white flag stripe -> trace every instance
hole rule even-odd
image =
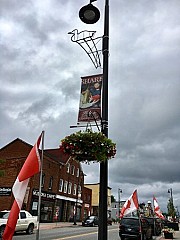
[[[153,198],[154,210],[155,214],[160,218],[164,219],[164,217],[161,211],[157,201],[155,197]]]
[[[18,176],[13,186],[12,191],[15,199],[19,207],[20,210],[22,206],[22,205],[25,195],[26,191],[29,181],[29,179],[23,180],[25,181],[19,182]]]
[[[131,204],[130,208],[126,209],[125,213],[124,214],[124,215],[128,215],[130,213],[134,212],[136,209],[137,211],[137,209],[132,199],[131,200]]]
[[[137,195],[137,191],[136,189],[133,193],[125,203],[121,210],[120,217],[121,218],[126,215],[128,215],[128,214],[133,212],[138,209],[138,200]]]

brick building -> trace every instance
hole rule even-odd
[[[66,221],[73,221],[74,215],[76,213],[76,220],[80,221],[91,212],[91,199],[92,191],[84,186],[84,174],[80,163],[67,155],[64,155],[59,149],[46,149],[43,153],[43,167],[41,195],[41,222]],[[12,192],[12,187],[32,147],[33,146],[18,138],[0,149],[0,162],[1,160],[0,169],[0,210],[10,209],[14,199]],[[37,215],[39,192],[39,174],[37,174],[31,178],[27,189],[23,204],[23,208],[30,212],[33,215]]]

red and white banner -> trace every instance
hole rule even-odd
[[[157,201],[155,197],[153,197],[154,213],[157,214],[155,215],[162,219],[164,219],[165,218],[162,213],[159,206]]]
[[[101,92],[103,75],[101,74],[97,75],[95,75],[83,77],[81,77],[82,81],[81,83],[81,87],[80,102],[79,107],[78,122],[89,122],[96,121],[93,119],[97,119],[95,120],[98,121],[101,119]]]
[[[29,181],[30,177],[31,177],[40,171],[41,162],[40,160],[40,156],[38,150],[40,143],[42,135],[43,134],[41,134],[33,148],[31,150],[19,174],[13,186],[12,191],[15,199],[10,212],[6,226],[3,236],[3,240],[11,240],[13,236],[18,218],[18,216],[22,206],[26,191]]]
[[[139,204],[138,203],[137,191],[136,189],[133,193],[125,203],[122,208],[121,210],[120,217],[121,218],[126,215],[127,215],[133,212],[138,209]]]

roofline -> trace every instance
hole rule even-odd
[[[86,183],[83,185],[100,185],[100,183]],[[107,186],[108,189],[113,189],[111,187]]]
[[[10,145],[17,141],[19,141],[26,145],[27,145],[32,148],[34,146],[30,144],[19,138],[17,138],[7,144],[1,148],[0,147],[0,151],[4,149]]]

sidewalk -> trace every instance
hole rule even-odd
[[[68,227],[74,227],[81,226],[82,224],[81,222],[77,222],[77,226],[76,224],[75,226],[73,222],[56,222],[52,223],[40,223],[39,228],[40,230],[45,229],[61,228]]]

